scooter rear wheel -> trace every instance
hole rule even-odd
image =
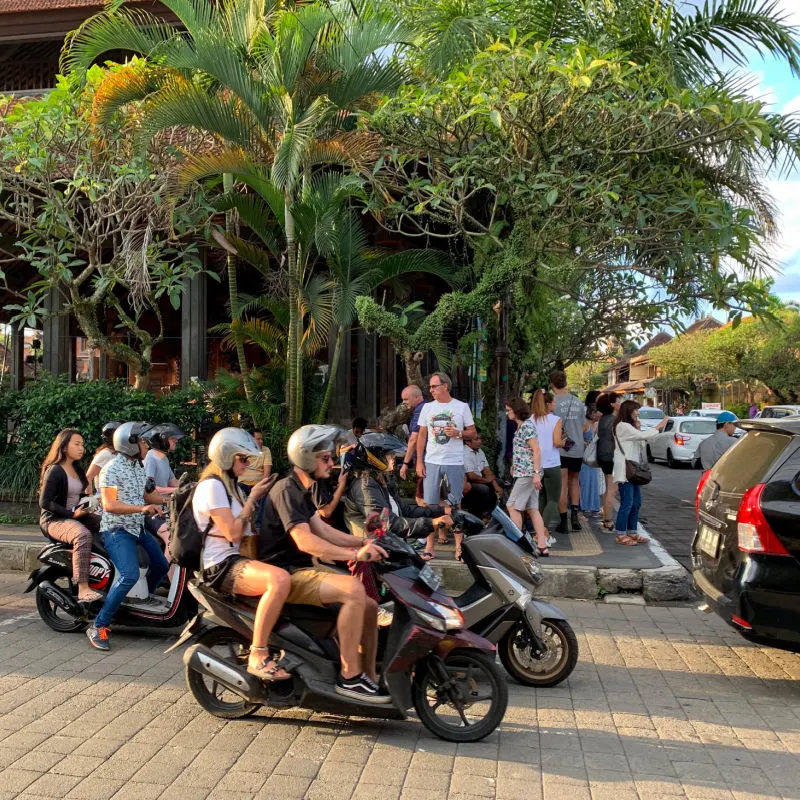
[[[89,625],[84,619],[78,618],[69,613],[48,598],[37,585],[36,594],[36,606],[42,620],[54,631],[64,633],[83,632]],[[67,575],[57,577],[52,581],[59,589],[68,594],[73,594],[73,583]]]
[[[494,731],[503,719],[508,704],[508,690],[505,678],[493,659],[483,653],[464,650],[454,650],[443,662],[450,686],[446,686],[429,661],[419,667],[415,675],[412,691],[415,709],[425,727],[437,736],[447,741],[462,743],[479,741]]]
[[[547,650],[538,657],[534,653],[534,646],[523,621],[518,622],[500,641],[497,646],[501,662],[508,673],[518,682],[527,686],[544,687],[551,687],[560,683],[568,677],[574,669],[578,658],[578,643],[576,635],[568,622],[558,619],[547,619],[542,621],[542,637],[547,645]]]
[[[189,689],[200,706],[210,714],[225,719],[236,719],[251,716],[261,705],[249,702],[215,681],[211,677],[198,673],[187,665],[185,671],[186,679]],[[223,656],[228,660],[241,666],[247,664],[249,643],[241,636],[231,629],[219,627],[211,630],[199,637],[197,642]]]

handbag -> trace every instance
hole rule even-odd
[[[598,437],[596,433],[585,449],[583,456],[583,463],[592,468],[596,468],[600,466],[597,457]]]
[[[625,469],[626,481],[634,485],[645,485],[650,483],[652,479],[652,474],[650,466],[647,462],[641,462],[625,458]],[[624,457],[625,453],[615,432],[615,439],[620,450]]]

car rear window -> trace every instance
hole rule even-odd
[[[791,440],[789,435],[770,431],[750,430],[745,437],[723,456],[714,468],[712,478],[720,487],[722,491],[741,494],[753,486],[761,482],[771,467]]]
[[[715,420],[698,418],[696,419],[688,420],[681,423],[680,430],[681,432],[689,434],[713,434],[716,430],[716,424]]]
[[[640,419],[659,420],[665,416],[664,412],[658,409],[642,407],[639,411],[639,415]]]

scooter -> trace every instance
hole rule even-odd
[[[26,592],[36,591],[36,605],[41,618],[49,627],[58,632],[83,632],[102,607],[102,600],[84,604],[77,599],[77,584],[73,581],[72,558],[72,546],[52,539],[39,553],[38,558],[43,565],[32,572]],[[139,548],[140,579],[130,590],[114,618],[115,625],[149,628],[175,628],[183,625],[197,613],[197,603],[187,589],[188,574],[184,568],[175,567],[167,590],[160,588],[155,596],[149,596],[146,576],[149,563],[145,552]],[[93,537],[88,586],[99,592],[108,592],[115,578],[115,568],[98,535]]]
[[[465,629],[464,618],[453,601],[439,590],[441,581],[437,573],[420,559],[408,544],[390,533],[379,539],[390,558],[374,564],[378,578],[395,605],[391,623],[379,639],[379,659],[391,702],[381,705],[342,697],[334,689],[339,667],[339,650],[335,638],[337,610],[287,604],[270,640],[271,648],[284,654],[279,663],[293,675],[291,679],[267,684],[247,672],[248,648],[252,635],[256,599],[229,598],[200,583],[188,586],[201,605],[199,616],[190,622],[171,650],[196,639],[184,655],[188,687],[199,704],[208,712],[227,719],[249,716],[264,704],[276,708],[297,706],[323,712],[386,719],[404,719],[412,705],[426,728],[439,737],[451,742],[475,742],[489,735],[502,722],[508,702],[507,682],[495,662],[495,648],[490,642]]]
[[[578,643],[574,632],[562,611],[552,604],[535,597],[536,588],[543,582],[543,575],[530,537],[519,529],[505,512],[496,506],[487,523],[464,511],[453,511],[454,530],[465,534],[462,546],[462,557],[475,581],[464,593],[454,599],[470,630],[496,644],[500,659],[507,672],[517,681],[527,686],[548,687],[558,685],[571,674],[578,660]]]

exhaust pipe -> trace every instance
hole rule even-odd
[[[195,671],[208,676],[239,696],[251,702],[258,703],[265,703],[268,697],[260,679],[250,674],[236,665],[232,664],[201,644],[197,644],[190,647],[185,651],[183,659],[185,665]]]
[[[73,597],[62,590],[50,581],[46,580],[38,584],[38,590],[42,592],[48,599],[60,608],[75,617],[80,618],[84,616],[84,612],[78,603]]]

